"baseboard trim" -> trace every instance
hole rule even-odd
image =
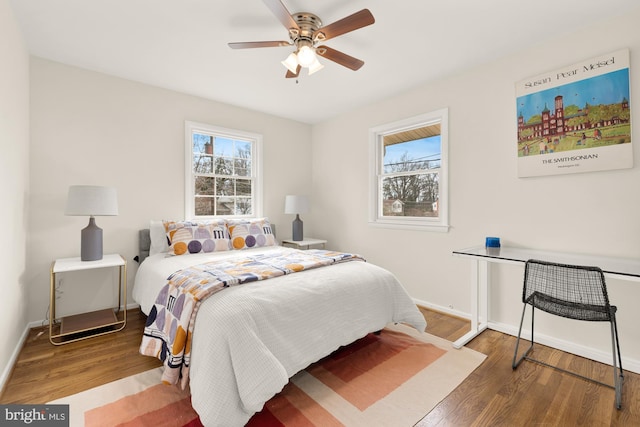
[[[437,311],[453,316],[461,318],[466,320],[470,320],[471,318],[470,314],[459,311],[452,308],[438,305],[414,298],[413,299],[414,303],[429,309]]]
[[[4,393],[5,386],[10,378],[11,374],[26,340],[28,336],[29,332],[31,328],[30,324],[27,324],[24,329],[22,334],[7,364],[0,377],[0,396]]]

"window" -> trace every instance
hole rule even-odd
[[[215,216],[232,217],[254,217],[262,215],[260,154],[262,137],[255,134],[186,121],[185,126],[185,196],[185,218],[190,219]]]
[[[448,116],[448,109],[443,109],[434,112],[370,129],[371,186],[370,203],[370,224],[387,227],[414,228],[432,231],[448,231],[447,176]]]

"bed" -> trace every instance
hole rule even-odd
[[[394,275],[380,267],[356,258],[348,262],[337,262],[330,265],[229,287],[208,297],[200,304],[193,324],[188,385],[191,391],[193,406],[205,426],[242,426],[288,383],[289,378],[312,363],[369,333],[381,330],[389,323],[407,323],[422,332],[426,326],[425,319]],[[167,240],[165,230],[152,221],[150,229],[141,231],[141,262],[134,282],[133,297],[147,316],[152,312],[159,292],[167,283],[167,278],[177,271],[206,263],[234,262],[251,257],[267,257],[274,254],[295,254],[302,251],[277,245],[272,227],[265,218],[226,224],[229,250],[194,251],[175,256],[175,241]],[[197,232],[193,227],[192,236]]]

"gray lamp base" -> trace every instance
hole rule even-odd
[[[81,231],[81,261],[90,261],[101,260],[103,257],[103,230],[96,225],[94,217],[90,217],[88,226]]]
[[[292,240],[295,241],[302,241],[303,239],[303,221],[299,218],[299,214],[296,214],[296,219],[293,221],[292,226]]]

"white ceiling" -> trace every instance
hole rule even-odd
[[[16,17],[22,28],[30,53],[36,56],[149,84],[308,123],[317,123],[355,108],[375,102],[419,85],[507,55],[556,37],[562,49],[562,35],[612,19],[638,7],[638,0],[362,0],[344,1],[282,0],[290,12],[309,12],[318,15],[325,26],[366,7],[376,18],[375,24],[327,41],[327,45],[364,61],[365,65],[356,72],[321,58],[325,68],[312,76],[303,71],[298,81],[284,78],[286,70],[280,63],[293,49],[287,47],[233,50],[226,45],[233,41],[288,40],[287,31],[261,0],[10,0]]]

